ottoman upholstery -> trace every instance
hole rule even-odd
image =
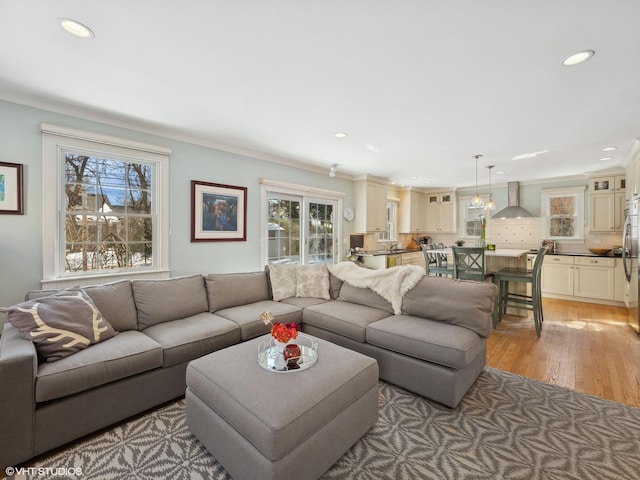
[[[307,370],[290,373],[268,372],[257,364],[258,345],[266,336],[218,351],[190,362],[187,371],[187,421],[189,428],[236,480],[244,478],[287,479],[317,478],[342,456],[377,420],[378,404],[378,365],[374,359],[319,339],[318,362]]]

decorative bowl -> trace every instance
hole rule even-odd
[[[588,249],[591,253],[598,255],[605,255],[609,253],[612,249],[611,248],[597,247],[592,247]]]

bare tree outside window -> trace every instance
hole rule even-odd
[[[549,223],[551,237],[573,237],[575,234],[576,210],[576,200],[575,196],[564,196],[562,197],[552,197],[549,201]]]
[[[76,153],[65,153],[65,176],[64,189],[66,198],[65,219],[65,272],[114,270],[124,268],[148,267],[152,265],[153,253],[152,176],[154,167],[150,164],[132,163],[117,159],[102,158]]]

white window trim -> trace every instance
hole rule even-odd
[[[140,142],[43,123],[41,129],[43,136],[43,275],[42,288],[62,288],[73,285],[84,285],[135,277],[161,278],[169,276],[169,155],[173,152],[170,149]],[[155,221],[154,237],[158,239],[154,246],[154,268],[142,271],[126,270],[103,273],[90,273],[82,275],[66,275],[62,266],[63,259],[60,250],[59,241],[64,203],[63,179],[60,174],[63,160],[61,152],[67,149],[79,149],[123,157],[132,157],[156,164],[157,187],[153,192],[153,202],[160,206],[160,213]]]
[[[544,189],[541,190],[541,209],[543,220],[543,238],[570,243],[585,243],[585,196],[586,186],[575,186],[573,187],[563,187]],[[575,196],[577,200],[576,209],[577,209],[576,218],[577,218],[576,233],[573,237],[554,237],[550,235],[549,220],[549,199],[555,197],[561,196]]]
[[[458,198],[459,214],[459,219],[460,223],[458,227],[458,231],[462,233],[461,238],[470,240],[475,239],[479,239],[481,235],[473,236],[468,236],[466,228],[467,212],[467,203],[471,202],[473,196],[469,195],[470,196],[462,196]],[[486,204],[489,200],[489,194],[480,194],[483,204]],[[488,211],[485,209],[485,214],[487,221],[489,220],[495,211]]]
[[[261,265],[267,265],[268,260],[267,253],[267,244],[268,240],[266,236],[268,211],[267,210],[267,198],[268,192],[274,192],[299,196],[305,199],[310,198],[331,200],[337,202],[337,210],[335,213],[336,217],[334,225],[336,228],[336,237],[338,240],[338,250],[334,258],[340,262],[342,258],[343,246],[343,223],[342,219],[343,201],[346,193],[336,191],[272,180],[261,178],[260,222],[261,226],[260,235]]]

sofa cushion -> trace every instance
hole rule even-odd
[[[271,325],[265,325],[260,316],[261,313],[268,310],[274,317],[273,323],[300,323],[302,320],[302,309],[293,305],[271,300],[266,300],[225,309],[217,311],[216,314],[228,319],[239,325],[241,330],[241,339],[244,341],[269,332]]]
[[[329,291],[331,299],[336,299],[339,297],[339,293],[343,282],[340,278],[333,274],[334,273],[329,272],[329,277],[330,287]]]
[[[200,274],[191,276],[157,280],[132,280],[132,286],[133,294],[138,313],[138,325],[140,330],[164,322],[184,318],[208,311],[207,296],[203,278]]]
[[[358,288],[345,281],[340,288],[338,299],[349,302],[368,306],[387,311],[388,313],[393,314],[394,312],[392,304],[384,298],[369,288]]]
[[[236,323],[212,313],[204,312],[182,319],[162,323],[145,329],[144,333],[161,345],[163,349],[163,367],[167,367],[195,359],[225,347],[238,343],[240,339],[240,328]]]
[[[90,296],[105,318],[109,321],[116,331],[137,330],[138,326],[136,305],[135,305],[131,283],[128,279],[108,284],[83,287],[86,293]]]
[[[344,336],[363,343],[366,341],[366,328],[370,323],[378,321],[389,316],[389,312],[372,307],[357,304],[339,300],[331,300],[326,302],[305,308],[303,311],[303,322]]]
[[[49,362],[53,362],[64,358],[82,350],[89,346],[106,340],[112,337],[117,333],[111,325],[103,316],[92,300],[81,287],[75,286],[55,293],[51,295],[27,301],[5,309],[8,321],[17,329],[23,337],[30,340],[34,343],[39,354]]]
[[[271,300],[271,295],[266,272],[251,272],[249,273],[209,274],[206,278],[206,286],[209,304],[209,311],[212,312],[228,308],[257,302],[265,300]]]
[[[162,347],[148,336],[138,331],[125,331],[110,339],[53,363],[44,363],[39,366],[36,378],[36,402],[42,402],[74,394],[127,377],[162,366]]]
[[[330,288],[329,273],[325,264],[321,263],[322,264],[300,265],[295,269],[296,287],[295,297],[305,297],[318,298],[330,300]]]
[[[297,306],[303,309],[313,305],[316,305],[328,301],[320,298],[302,297],[290,297],[281,301],[281,303],[285,303]]]
[[[366,327],[366,335],[367,343],[422,360],[456,369],[460,369],[466,366],[482,352],[485,340],[474,332],[466,328],[413,316],[401,315],[395,315],[370,324]]]
[[[286,298],[292,297],[296,295],[297,285],[296,271],[297,269],[295,264],[271,264],[264,267],[268,275],[268,279],[271,290],[272,299],[275,301],[280,301]]]
[[[434,277],[424,276],[416,286],[403,296],[402,314],[423,317],[432,320],[462,326],[470,329],[487,339],[492,331],[492,315],[497,293],[497,286],[491,283],[457,280],[441,277]]]

